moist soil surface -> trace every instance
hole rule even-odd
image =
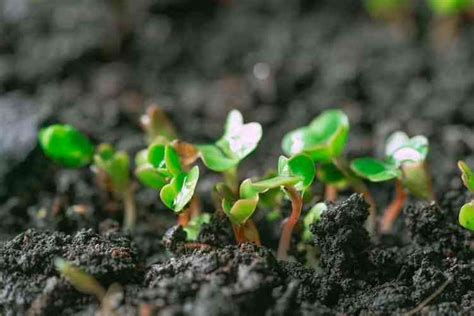
[[[399,22],[373,21],[356,1],[212,0],[140,1],[50,1],[0,0],[0,260],[0,315],[258,315],[380,315],[414,313],[425,315],[472,315],[474,308],[474,235],[457,224],[458,209],[471,198],[461,184],[455,161],[462,158],[474,166],[474,24],[461,18],[449,38],[421,1],[415,1],[414,13]],[[211,223],[204,226],[197,240],[204,247],[189,247],[173,213],[162,206],[155,191],[138,188],[136,194],[139,216],[137,228],[131,233],[121,231],[122,205],[97,187],[91,170],[63,170],[44,157],[36,142],[38,128],[58,121],[76,126],[97,142],[110,142],[132,154],[147,146],[138,119],[150,103],[160,104],[177,128],[181,139],[198,144],[219,138],[228,110],[238,108],[247,120],[261,122],[265,134],[257,151],[243,163],[239,171],[241,179],[258,176],[275,167],[284,133],[306,123],[326,108],[342,108],[351,119],[351,135],[346,153],[349,158],[365,155],[382,156],[384,138],[397,129],[428,136],[431,146],[429,162],[437,198],[435,203],[410,199],[390,235],[371,235],[364,229],[369,207],[359,195],[344,191],[312,229],[313,241],[303,245],[297,226],[288,263],[274,258],[282,220],[269,221],[263,208],[254,216],[264,246],[236,245],[229,220],[214,210],[210,192],[219,175],[204,170],[197,189],[205,212],[212,213]],[[63,257],[95,277],[109,291],[102,305],[95,297],[79,293],[54,268],[53,259]],[[370,185],[381,213],[393,196],[392,184]],[[324,196],[321,184],[314,185],[315,200],[305,206],[304,212]],[[286,203],[281,211],[286,217],[291,207]]]

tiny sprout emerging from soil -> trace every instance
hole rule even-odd
[[[127,229],[133,229],[136,219],[136,209],[132,187],[129,175],[129,169],[130,163],[128,154],[124,152],[117,152],[110,144],[100,144],[96,150],[87,137],[72,126],[56,124],[42,129],[39,134],[39,141],[44,153],[54,161],[66,167],[73,168],[78,168],[83,167],[92,163],[92,168],[98,175],[98,177],[107,189],[117,194],[124,202],[125,213],[124,226]]]
[[[226,121],[224,134],[220,139],[213,144],[199,145],[197,147],[200,153],[203,162],[207,168],[217,172],[223,172],[226,178],[226,182],[235,190],[238,183],[236,168],[240,162],[255,150],[262,136],[262,128],[259,123],[253,122],[244,124],[242,114],[237,110],[232,110],[229,114]]]
[[[196,241],[198,237],[203,225],[206,224],[210,223],[210,218],[211,220],[210,214],[206,213],[202,213],[192,218],[184,229],[187,235],[187,240],[190,241]]]
[[[308,242],[312,240],[311,226],[312,225],[316,223],[320,220],[322,214],[326,211],[327,211],[327,206],[326,204],[321,202],[314,205],[308,212],[304,218],[303,223],[304,223],[303,240],[307,242]]]
[[[410,138],[403,132],[395,132],[387,139],[385,151],[386,156],[386,160],[379,160],[371,158],[361,158],[354,160],[351,164],[351,168],[356,174],[373,182],[380,182],[392,180],[396,180],[396,198],[387,209],[382,220],[382,224],[381,228],[383,232],[389,232],[405,203],[407,198],[406,190],[418,198],[427,199],[434,199],[434,196],[431,185],[431,179],[428,173],[426,163],[426,157],[428,153],[429,147],[427,138],[423,136],[417,136]]]
[[[99,283],[94,277],[83,271],[69,262],[65,260],[57,257],[54,261],[55,266],[59,273],[65,278],[80,292],[85,294],[94,295],[99,301],[103,300],[106,294],[106,291]]]
[[[343,189],[350,185],[358,192],[363,194],[368,202],[371,206],[371,214],[369,226],[375,226],[375,203],[366,185],[353,173],[342,155],[348,141],[350,126],[348,116],[342,111],[337,109],[324,111],[307,126],[300,128],[289,133],[285,136],[282,142],[283,151],[289,155],[293,155],[299,153],[304,153],[310,156],[316,165],[318,179],[322,182],[326,184],[326,200],[333,201],[336,199],[338,190]]]
[[[472,201],[466,204],[461,208],[459,216],[459,221],[460,225],[474,232],[474,199]],[[458,162],[458,166],[462,173],[462,179],[466,187],[472,193],[474,193],[474,173],[464,161]]]
[[[466,12],[474,8],[474,1],[470,0],[429,0],[428,2],[430,7],[435,14],[441,16],[449,16],[458,15]]]
[[[169,208],[178,213],[182,212],[192,199],[199,177],[199,168],[195,165],[188,173],[183,167],[180,161],[180,158],[173,146],[158,143],[150,145],[147,150],[139,152],[136,157],[136,169],[135,174],[142,184],[153,189],[160,191],[160,197],[163,203]]]

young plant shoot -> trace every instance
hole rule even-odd
[[[312,240],[313,236],[311,232],[311,225],[315,224],[316,223],[320,220],[322,214],[328,210],[326,209],[328,209],[326,204],[321,202],[314,205],[308,212],[304,218],[303,222],[304,224],[303,239],[305,242],[309,242]]]
[[[253,122],[244,124],[242,114],[237,110],[232,110],[229,114],[226,121],[224,134],[220,139],[213,144],[199,145],[197,147],[203,162],[206,167],[214,171],[223,173],[227,184],[236,194],[238,190],[238,182],[237,167],[240,162],[255,150],[262,136],[262,128],[259,123]]]
[[[73,127],[68,125],[61,125],[57,124],[42,129],[39,134],[39,141],[44,153],[54,161],[66,167],[73,168],[80,168],[92,164],[91,168],[95,171],[108,190],[115,193],[123,200],[125,212],[124,221],[124,227],[127,229],[133,229],[136,221],[136,209],[133,190],[129,175],[129,167],[130,163],[128,155],[124,152],[117,152],[110,144],[100,144],[96,150],[87,137]]]
[[[396,190],[396,196],[385,212],[381,224],[381,231],[386,233],[390,232],[395,221],[398,217],[407,199],[407,191],[418,198],[429,200],[433,200],[434,196],[431,184],[431,178],[427,171],[426,158],[429,148],[427,137],[421,136],[417,136],[410,138],[403,132],[394,132],[387,140],[385,150],[386,157],[384,161],[371,158],[361,158],[354,160],[351,164],[352,170],[358,175],[372,182],[379,182],[395,180]]]
[[[429,0],[428,2],[430,7],[435,14],[439,16],[445,16],[443,17],[459,15],[467,12],[474,9],[474,1],[470,0]]]
[[[286,134],[282,142],[282,147],[284,152],[289,155],[294,155],[300,153],[304,153],[310,156],[316,165],[318,178],[320,181],[326,184],[326,200],[332,201],[336,199],[338,190],[343,189],[350,185],[356,191],[363,194],[367,201],[371,206],[371,215],[369,224],[374,227],[375,219],[375,203],[366,185],[357,176],[353,174],[342,154],[347,144],[350,127],[348,118],[346,114],[340,110],[328,110],[323,112],[317,117],[307,126],[298,129]]]
[[[281,156],[278,163],[278,174],[274,177],[256,182],[252,182],[249,178],[240,184],[239,197],[236,199],[227,185],[219,185],[218,190],[223,197],[222,204],[222,208],[232,222],[237,241],[240,243],[248,241],[252,241],[259,243],[258,233],[252,225],[248,225],[249,220],[255,211],[259,200],[259,195],[275,188],[279,188],[285,192],[292,202],[292,211],[289,217],[285,222],[282,231],[277,255],[280,260],[286,260],[288,250],[290,246],[292,232],[299,219],[301,212],[303,203],[302,196],[306,189],[312,184],[315,174],[314,166],[311,158],[303,154],[301,154],[288,158]]]
[[[460,225],[469,230],[474,231],[474,199],[472,201],[464,205],[461,209],[459,215],[459,221]],[[462,173],[462,179],[464,184],[468,190],[472,193],[474,193],[474,173],[464,161],[458,162],[458,166]]]
[[[190,219],[186,208],[191,201],[199,178],[199,170],[198,166],[194,166],[189,172],[184,169],[182,165],[178,154],[172,145],[166,145],[158,143],[149,146],[147,150],[139,152],[136,157],[136,169],[135,174],[142,184],[150,188],[160,191],[160,198],[165,205],[181,216],[179,222],[182,226],[186,227]]]

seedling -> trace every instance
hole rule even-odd
[[[365,184],[353,174],[342,155],[348,141],[350,127],[348,118],[346,114],[340,110],[327,110],[322,113],[311,122],[308,126],[300,128],[285,135],[282,144],[283,151],[289,155],[304,153],[310,156],[316,165],[318,178],[322,182],[326,184],[326,199],[330,201],[335,200],[338,190],[350,185],[358,192],[363,194],[371,206],[371,226],[375,220],[375,204],[373,199]]]
[[[160,191],[160,198],[165,205],[176,213],[180,214],[190,202],[193,196],[199,177],[199,169],[196,165],[188,172],[184,170],[177,152],[171,145],[164,145],[159,143],[150,145],[147,150],[139,152],[136,157],[136,169],[135,174],[142,184],[153,189]],[[183,220],[179,223],[186,227],[189,220],[188,214],[184,213]]]
[[[474,200],[470,201],[472,202],[467,203],[461,208],[459,216],[459,221],[460,225],[474,232]],[[462,179],[464,184],[468,190],[472,193],[474,193],[474,173],[464,161],[458,162],[458,166],[462,173]]]
[[[317,203],[311,208],[304,218],[303,223],[304,223],[303,240],[307,242],[309,242],[312,240],[313,236],[311,232],[311,225],[315,224],[316,223],[320,220],[322,214],[327,211],[327,205],[324,203]]]
[[[210,214],[206,213],[203,213],[196,216],[191,219],[186,227],[184,227],[184,231],[186,232],[188,241],[196,241],[198,237],[203,225],[209,223],[210,221]]]
[[[136,209],[133,191],[129,175],[129,156],[124,152],[117,152],[110,144],[102,144],[98,146],[96,150],[88,138],[72,126],[56,124],[42,129],[39,134],[39,141],[44,153],[54,161],[66,167],[75,168],[83,167],[92,164],[91,167],[98,175],[99,179],[104,179],[105,186],[110,191],[115,193],[123,200],[125,212],[124,221],[124,227],[127,229],[133,229],[136,221]]]
[[[237,110],[232,110],[229,114],[226,121],[224,135],[217,141],[213,144],[199,145],[197,147],[203,162],[207,168],[217,172],[223,172],[227,183],[234,191],[237,191],[238,182],[237,171],[238,164],[251,153],[255,150],[262,136],[262,128],[260,124],[255,122],[244,124],[242,114]]]
[[[243,242],[248,241],[248,236],[256,236],[254,231],[247,232],[252,228],[247,227],[246,224],[255,211],[259,200],[259,195],[275,188],[279,188],[285,192],[292,202],[292,211],[289,218],[285,222],[282,232],[277,255],[280,260],[287,260],[287,252],[290,246],[291,237],[294,227],[298,221],[301,213],[303,203],[302,196],[305,191],[312,183],[314,179],[315,173],[313,162],[307,155],[301,154],[288,158],[281,156],[278,163],[278,175],[274,177],[256,182],[252,182],[249,178],[240,184],[239,196],[236,200],[230,189],[225,184],[217,188],[223,197],[222,208],[233,224],[235,234],[238,242]]]
[[[430,7],[435,14],[439,16],[452,16],[461,14],[473,9],[474,9],[474,1],[470,0],[429,0],[428,2]]]
[[[67,261],[61,258],[57,258],[53,261],[58,272],[78,291],[86,294],[95,296],[101,304],[101,315],[115,315],[114,310],[114,296],[122,293],[122,287],[116,283],[112,284],[107,290],[91,275]]]
[[[371,158],[361,158],[354,160],[351,164],[351,169],[360,176],[367,179],[372,182],[381,182],[395,180],[396,188],[396,196],[385,212],[381,225],[381,230],[384,232],[390,232],[394,222],[399,215],[407,199],[407,191],[419,198],[426,199],[434,199],[434,196],[431,185],[431,179],[428,173],[426,163],[426,157],[428,153],[429,147],[427,138],[423,136],[416,136],[410,139],[404,132],[394,132],[387,140],[385,151],[386,156],[385,160],[379,160]]]

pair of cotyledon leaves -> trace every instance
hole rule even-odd
[[[459,223],[464,227],[474,232],[474,201],[470,202],[465,204],[461,209],[459,215]],[[459,161],[458,166],[462,173],[462,179],[465,185],[471,193],[474,193],[474,173],[465,162]]]
[[[252,216],[256,209],[259,199],[259,194],[264,193],[271,189],[278,188],[293,187],[299,191],[304,191],[310,186],[313,181],[315,174],[314,164],[310,157],[304,154],[301,154],[288,158],[281,156],[278,163],[278,175],[274,177],[256,182],[252,182],[249,178],[241,183],[239,192],[239,196],[237,199],[234,193],[224,184],[219,185],[217,188],[222,197],[222,206],[224,211],[235,225],[242,225]]]
[[[410,138],[403,132],[398,131],[393,134],[387,139],[385,151],[386,159],[382,161],[377,159],[369,158],[361,158],[354,160],[351,164],[351,168],[356,174],[373,182],[380,182],[394,179],[398,179],[402,177],[402,172],[400,168],[404,163],[423,163],[425,160],[428,153],[428,141],[426,137],[420,135]]]
[[[56,124],[42,129],[39,134],[39,139],[40,145],[47,156],[56,162],[70,168],[79,168],[88,165],[93,161],[94,163],[94,168],[103,171],[110,177],[114,190],[122,192],[128,188],[129,180],[129,166],[130,164],[129,157],[125,152],[117,151],[109,144],[102,144],[95,150],[94,146],[87,137],[72,126]]]
[[[137,177],[143,185],[160,191],[160,197],[162,201],[168,208],[172,209],[177,213],[182,211],[192,198],[199,178],[199,170],[198,166],[194,166],[189,172],[184,171],[181,164],[179,155],[171,145],[159,144],[153,144],[146,150],[142,151],[137,154],[136,161],[137,168],[135,172]]]

